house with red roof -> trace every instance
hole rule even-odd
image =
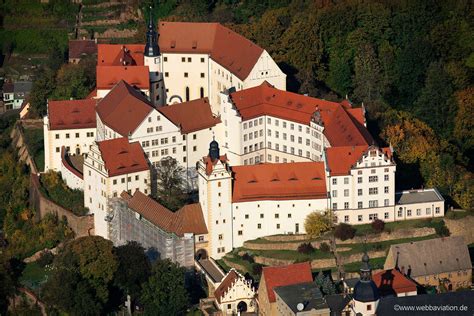
[[[67,152],[77,155],[86,155],[89,151],[89,147],[95,139],[96,133],[96,117],[95,108],[98,100],[92,99],[86,100],[63,100],[59,101],[49,100],[47,106],[48,115],[44,117],[43,122],[44,143],[45,157],[45,170],[50,170],[61,171],[61,148],[64,147]]]
[[[253,313],[257,310],[256,297],[256,290],[253,286],[251,280],[247,280],[243,275],[233,268],[232,267],[222,280],[214,292],[215,302],[221,312],[225,315],[235,315],[241,313]]]
[[[84,204],[94,216],[95,234],[110,239],[110,231],[111,209],[109,205],[109,200],[120,195],[124,191],[130,194],[138,190],[146,194],[151,194],[151,188],[150,167],[140,143],[136,142],[131,142],[125,137],[118,138],[94,142],[93,143],[83,165],[84,189]]]
[[[280,287],[304,283],[313,282],[311,270],[311,266],[309,262],[302,263],[297,263],[285,266],[264,267],[263,269],[258,291],[258,297],[259,313],[262,315],[278,315],[275,291],[275,288]]]
[[[338,103],[310,97],[278,89],[266,81],[258,86],[240,91],[230,91],[221,94],[221,120],[227,123],[228,132],[219,141],[229,154],[229,158],[236,164],[250,164],[266,162],[272,163],[312,161],[322,161],[324,147],[355,146],[366,146],[374,142],[365,126],[364,108],[353,108],[348,99]]]

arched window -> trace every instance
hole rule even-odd
[[[204,98],[204,88],[202,87],[200,87],[200,98]]]
[[[190,96],[189,87],[186,87],[185,93],[186,95],[185,99],[187,100],[185,101],[189,101],[190,100]]]

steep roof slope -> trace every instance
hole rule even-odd
[[[238,166],[232,167],[233,177],[234,175],[232,199],[233,203],[240,202],[262,200],[314,199],[327,197],[324,166],[324,162],[298,162],[289,164],[283,163],[251,165]]]
[[[127,203],[128,207],[141,215],[153,224],[167,232],[174,233],[179,236],[182,236],[186,233],[201,234],[205,234],[208,232],[205,223],[201,207],[199,203],[197,203],[186,205],[176,212],[171,211],[150,197],[137,190],[134,192],[133,196],[124,191],[121,196]]]
[[[159,22],[159,45],[162,52],[169,53],[202,53],[209,54],[212,59],[237,76],[241,80],[246,79],[257,62],[263,51],[263,49],[244,37],[225,27],[218,23],[169,22]]]
[[[123,138],[119,138],[102,141],[97,143],[103,160],[109,176],[116,176],[136,172],[150,170],[142,148],[139,142],[135,142],[129,143],[128,138],[124,137]]]
[[[75,129],[92,128],[96,128],[96,119],[95,108],[98,100],[92,99],[87,99],[85,100],[74,100],[48,101],[48,115],[50,127],[51,130]]]
[[[275,302],[276,300],[274,288],[284,286],[302,283],[312,282],[313,280],[311,270],[311,266],[309,262],[302,263],[297,263],[289,265],[283,266],[267,267],[263,267],[262,274],[262,278],[264,278],[267,291],[268,298],[270,302]]]
[[[169,105],[164,107],[158,108],[159,113],[160,112],[177,126],[180,126],[182,133],[189,133],[212,127],[221,122],[219,118],[213,115],[208,99],[207,97],[178,104]]]
[[[146,117],[154,108],[149,102],[147,98],[124,81],[122,80],[98,103],[97,112],[102,122],[123,136],[127,136],[135,130],[143,121]]]
[[[408,269],[411,269],[411,276],[413,277],[437,274],[442,273],[463,270],[471,270],[472,266],[467,246],[462,236],[452,236],[450,237],[439,238],[392,245],[390,246],[389,255],[394,263],[398,262],[398,266],[403,272],[408,273]],[[387,266],[383,268],[388,269],[395,268],[395,266]]]

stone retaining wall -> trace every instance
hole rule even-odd
[[[30,207],[35,211],[35,215],[37,222],[47,214],[55,214],[59,219],[66,218],[68,225],[74,232],[76,238],[79,237],[93,235],[94,231],[94,219],[93,215],[78,216],[72,213],[72,211],[66,209],[45,197],[40,188],[39,176],[36,174],[30,174]]]
[[[17,122],[12,130],[10,134],[10,138],[12,139],[12,144],[17,150],[18,155],[18,159],[28,165],[32,173],[38,173],[38,170],[33,158],[28,149],[25,140],[22,123],[21,122]],[[25,124],[29,125],[27,126],[38,124],[30,122]]]
[[[466,244],[474,243],[474,216],[467,216],[460,220],[454,220],[445,218],[444,220],[452,236],[463,236]]]

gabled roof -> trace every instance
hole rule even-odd
[[[219,160],[221,163],[225,163],[228,162],[228,159],[226,154],[220,156],[219,159],[212,159],[209,155],[202,158],[205,166],[206,166],[206,174],[209,175],[212,173],[214,167],[217,163]]]
[[[96,118],[95,109],[97,100],[91,99],[87,99],[85,100],[68,100],[54,101],[52,100],[48,101],[48,114],[50,130],[79,129],[88,128],[96,128]]]
[[[349,174],[351,169],[367,150],[369,146],[343,146],[339,147],[332,147],[326,148],[326,154],[327,166],[329,169],[331,176],[344,175]]]
[[[126,65],[135,66],[144,66],[144,44],[98,44],[97,47],[98,52],[97,61],[97,66],[122,66]]]
[[[135,130],[145,119],[150,112],[154,110],[153,106],[149,102],[146,97],[122,80],[116,85],[113,88],[97,105],[97,112],[102,122],[109,127],[123,136],[127,136]]]
[[[267,82],[264,82],[259,86],[231,93],[230,97],[237,110],[244,121],[258,117],[263,115],[267,115],[307,125],[313,120],[324,125],[324,134],[332,146],[350,146],[366,145],[372,143],[372,138],[365,127],[361,122],[363,118],[362,110],[347,108],[351,105],[345,100],[340,103],[323,100],[277,89],[272,86]]]
[[[95,40],[69,40],[69,58],[74,58],[74,59],[83,57],[83,55],[91,55],[97,53],[97,44]]]
[[[263,51],[263,49],[244,37],[225,27],[218,23],[167,22],[159,22],[159,46],[162,52],[167,53],[198,53],[209,54],[211,58],[242,80],[246,79],[257,62]]]
[[[109,177],[143,171],[149,170],[148,164],[145,158],[145,154],[139,142],[135,142],[129,143],[128,138],[125,137],[119,138],[96,142],[101,153],[102,160],[104,161],[105,169],[107,170]]]
[[[312,282],[313,280],[311,270],[311,266],[309,262],[305,262],[303,263],[297,263],[289,265],[283,266],[267,267],[263,267],[262,278],[265,279],[265,283],[267,291],[268,298],[271,303],[276,301],[274,290],[275,287],[279,287],[284,286],[302,283]]]
[[[126,81],[129,84],[140,89],[149,89],[149,70],[148,66],[96,66],[96,85],[97,89],[111,89],[115,85],[122,80]]]
[[[396,269],[389,269],[373,274],[372,279],[375,283],[379,290],[379,293],[383,296],[398,294],[417,291],[417,287],[416,283],[404,275]]]
[[[324,164],[323,162],[298,162],[289,164],[287,163],[263,164],[238,166],[232,167],[233,177],[234,177],[232,199],[233,203],[240,202],[263,200],[275,200],[318,199],[327,198]]]
[[[165,231],[182,237],[185,233],[192,233],[197,235],[208,233],[205,223],[201,207],[199,203],[190,204],[183,207],[176,212],[171,211],[150,197],[137,190],[134,192],[133,197],[124,191],[121,196],[127,203],[128,207],[141,215],[150,222]]]
[[[230,270],[221,282],[220,284],[215,291],[214,294],[215,297],[219,303],[220,304],[223,297],[231,288],[234,283],[239,279],[245,281],[245,278],[233,268],[230,269]]]
[[[180,127],[183,134],[189,133],[212,127],[221,122],[219,118],[213,115],[209,102],[207,97],[204,98],[177,104],[170,105],[163,107],[157,109],[174,124]]]
[[[462,236],[453,236],[449,237],[439,238],[392,245],[388,253],[395,265],[398,261],[398,268],[403,272],[408,274],[410,268],[410,276],[414,277],[430,275],[463,270],[471,270],[472,266],[469,254],[468,248]],[[385,269],[391,269],[396,266],[388,266],[386,263]]]

